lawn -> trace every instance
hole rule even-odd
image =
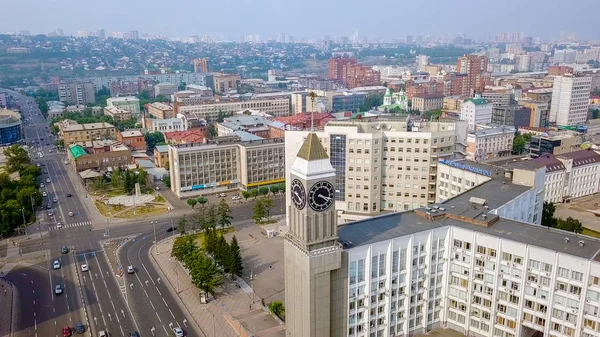
[[[584,227],[582,234],[598,238],[600,238],[600,232],[587,228]]]
[[[135,216],[134,213],[134,208],[130,207],[125,211],[116,215],[115,217],[120,218],[135,218],[145,216],[149,216],[167,213],[168,209],[165,207],[160,207],[149,205],[145,205],[143,206],[137,206],[135,209]]]
[[[125,209],[125,207],[124,206],[116,205],[107,205],[101,201],[99,200],[95,200],[94,202],[96,207],[103,216],[108,217],[110,216],[108,215],[114,214],[121,211]]]

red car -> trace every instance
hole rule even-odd
[[[63,327],[63,337],[70,337],[72,335],[71,330],[71,328],[69,327]]]

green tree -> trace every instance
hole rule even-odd
[[[170,176],[166,175],[163,179],[164,184],[169,188],[171,187],[171,183]]]
[[[255,200],[257,196],[258,196],[259,192],[257,189],[252,189],[249,191],[251,198],[252,196]]]
[[[197,202],[202,206],[203,209],[205,205],[208,201],[208,199],[202,196],[201,196],[197,198]]]
[[[225,262],[229,253],[229,245],[222,234],[221,234],[217,236],[217,239],[215,247],[215,248],[213,252],[215,259],[218,263],[220,265],[224,268],[225,272],[227,273],[231,272],[227,269],[227,264],[226,266]]]
[[[269,192],[269,188],[265,187],[260,187],[259,190],[259,194],[265,196],[263,195],[267,195]]]
[[[215,253],[218,240],[218,237],[215,229],[209,225],[206,230],[205,233],[204,249],[205,249],[207,253],[211,254]]]
[[[7,171],[11,173],[16,171],[20,171],[24,166],[30,162],[30,160],[27,152],[24,148],[19,145],[12,145],[4,150],[4,154],[7,160],[6,165]]]
[[[218,223],[218,211],[217,207],[213,204],[208,208],[207,213],[207,218],[206,218],[208,225],[209,226],[214,229],[217,225]]]
[[[266,209],[261,197],[257,202],[256,201],[253,207],[253,214],[252,219],[256,222],[254,223],[259,224],[267,217],[267,213]]]
[[[145,138],[148,150],[151,151],[154,149],[157,144],[165,141],[164,136],[161,132],[155,131],[157,132],[150,132],[146,133]]]
[[[546,202],[546,200],[543,204],[543,209],[541,223],[542,225],[550,227],[555,227],[556,225],[556,218],[554,218],[554,214],[556,209],[555,205],[551,202]]]
[[[276,194],[279,190],[279,186],[277,185],[271,185],[269,188],[270,192],[274,194]]]
[[[285,183],[282,183],[278,184],[278,185],[280,192],[285,193],[286,189],[286,187]]]
[[[192,283],[203,292],[207,294],[213,294],[216,288],[223,284],[223,278],[219,269],[215,262],[209,258],[205,256],[202,252],[198,251],[192,262],[186,266],[190,272]]]
[[[192,208],[193,209],[198,202],[196,199],[195,199],[192,198],[187,200],[187,204],[191,206]]]
[[[218,224],[223,228],[224,228],[231,225],[231,221],[233,218],[231,215],[231,210],[229,205],[225,199],[221,199],[221,200],[218,207]]]
[[[241,255],[241,251],[235,234],[230,241],[227,259],[226,264],[230,273],[239,277],[241,277],[243,273],[243,264]]]
[[[278,301],[275,301],[269,304],[269,308],[270,312],[277,316],[277,317],[283,321],[285,321],[285,308],[282,302]]]
[[[525,148],[526,142],[523,136],[519,134],[520,135],[518,135],[514,137],[512,150],[513,154],[521,154],[524,152]]]
[[[198,248],[195,243],[193,237],[189,235],[184,235],[186,236],[181,236],[176,238],[172,247],[171,256],[178,260],[178,261],[182,262],[186,261],[189,257],[193,255]]]
[[[182,235],[184,235],[186,232],[187,220],[185,217],[181,217],[183,218],[180,218],[177,224],[177,232]]]
[[[204,232],[206,233],[209,228],[208,223],[204,214],[204,212],[203,212],[201,213],[200,213],[197,219],[197,223],[199,228]]]
[[[243,198],[247,201],[247,200],[250,196],[250,193],[249,192],[244,190],[244,191],[241,192]]]
[[[383,95],[379,94],[370,94],[366,96],[364,101],[362,105],[361,105],[359,109],[361,112],[368,111],[375,107],[381,106],[383,103]]]
[[[577,219],[571,218],[573,217],[569,217],[565,220],[561,219],[557,219],[557,221],[556,228],[572,232],[577,233],[579,234],[583,232],[583,226],[581,222]]]
[[[271,210],[274,206],[274,200],[269,196],[265,196],[260,199],[260,203],[262,203],[266,213],[267,220],[271,219],[270,218],[270,212]]]

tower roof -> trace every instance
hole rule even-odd
[[[312,132],[308,134],[306,139],[302,145],[297,155],[297,157],[304,159],[307,161],[312,161],[325,159],[329,158],[324,148],[316,134]]]

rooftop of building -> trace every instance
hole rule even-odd
[[[469,135],[473,135],[477,137],[483,137],[497,135],[501,134],[514,133],[515,131],[515,127],[511,126],[503,125],[505,126],[497,126],[468,132]]]
[[[183,123],[183,119],[179,118],[170,118],[166,119],[148,119],[152,121],[152,124],[166,124],[179,123]]]
[[[107,123],[102,122],[94,123],[80,124],[74,121],[70,120],[65,120],[57,123],[63,132],[81,131],[86,130],[93,130],[98,129],[100,130],[105,129],[114,128],[114,125]]]
[[[293,124],[310,122],[313,117],[315,121],[319,121],[325,119],[334,119],[334,116],[330,113],[326,112],[320,113],[322,112],[309,113],[311,112],[303,112],[298,114],[289,116],[277,117],[273,120],[286,124]]]
[[[171,105],[160,102],[156,102],[152,103],[149,103],[148,105],[161,110],[173,110],[173,108]]]
[[[206,138],[206,134],[205,134],[204,130],[198,129],[193,129],[184,131],[165,132],[164,135],[165,139],[168,140],[179,141],[183,141],[187,143],[198,143],[205,142]]]
[[[339,241],[347,248],[353,248],[447,226],[455,226],[498,237],[506,240],[510,240],[588,259],[595,259],[600,251],[600,240],[590,237],[543,226],[510,220],[499,217],[489,212],[512,200],[529,189],[529,187],[514,184],[498,173],[492,171],[492,179],[468,191],[441,203],[409,211],[385,215],[358,221],[340,226],[339,231]],[[583,245],[578,244],[583,240]]]
[[[243,142],[248,141],[265,139],[262,137],[258,136],[246,131],[241,130],[237,130],[232,132],[233,135],[239,136],[241,141]],[[269,128],[265,129],[268,130],[268,129]]]
[[[142,137],[143,135],[140,130],[127,130],[120,132],[122,137],[126,138],[129,137]]]
[[[561,154],[560,154],[555,157],[567,160],[573,160],[573,167],[576,167],[596,163],[600,163],[600,154],[599,154],[590,148],[586,150],[575,151]]]
[[[107,99],[114,103],[115,102],[139,102],[139,100],[137,97],[133,96],[124,96],[122,97],[112,97]]]
[[[221,124],[234,125],[245,127],[259,126],[263,126],[268,125],[270,121],[260,116],[254,115],[247,115],[243,114],[239,115],[236,114],[225,118]]]
[[[466,99],[462,102],[471,102],[475,104],[476,105],[482,105],[489,104],[488,101],[482,98],[470,98]]]
[[[423,117],[410,115],[390,114],[380,114],[376,116],[348,119],[332,120],[328,121],[326,127],[357,127],[360,133],[393,132],[439,132],[453,130],[449,125],[456,125],[456,123],[465,123],[467,122],[449,118],[440,117],[439,119],[430,121]],[[410,121],[411,129],[407,128]]]
[[[187,86],[186,84],[186,89],[201,90],[207,90],[205,91],[211,90],[212,92],[212,89],[208,87],[200,85],[192,84],[188,84]]]
[[[168,82],[162,82],[155,85],[156,86],[176,86],[178,85]]]
[[[425,93],[421,94],[417,94],[413,95],[413,100],[414,98],[431,99],[442,99],[444,98],[444,94],[442,93],[430,93],[428,94]]]
[[[565,168],[564,164],[560,161],[552,154],[548,153],[544,153],[537,158],[530,160],[533,162],[535,162],[546,167],[546,172],[553,172],[555,171],[564,170]]]
[[[255,146],[259,146],[271,144],[284,144],[285,139],[284,137],[278,138],[256,139],[257,140],[242,141],[240,137],[236,135],[230,135],[226,136],[219,137],[209,140],[205,143],[194,143],[172,144],[171,147],[176,148],[178,152],[182,153],[187,152],[195,152],[204,148],[213,148],[217,146],[226,145],[239,145],[247,147]]]
[[[131,114],[131,111],[125,109],[120,107],[114,106],[107,106],[104,108],[105,112],[107,112],[113,114]]]
[[[155,145],[155,150],[159,152],[160,153],[167,153],[168,151],[169,145],[157,145],[156,147]]]

